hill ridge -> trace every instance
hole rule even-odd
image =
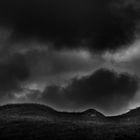
[[[138,107],[120,115],[112,116],[106,116],[100,112],[95,109],[91,108],[88,109],[80,112],[71,112],[63,111],[59,111],[55,109],[54,108],[47,105],[36,103],[20,103],[18,104],[11,104],[1,105],[0,107],[0,111],[2,111],[7,109],[11,109],[18,108],[16,109],[24,108],[29,110],[34,108],[36,110],[44,111],[48,112],[48,111],[50,112],[62,114],[76,114],[83,115],[81,114],[87,115],[85,114],[89,115],[96,114],[98,116],[103,116],[107,118],[114,117],[130,116],[133,115],[131,116],[135,115],[139,115],[140,117],[140,107]]]

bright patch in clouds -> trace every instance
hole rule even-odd
[[[140,40],[137,41],[132,45],[126,49],[120,50],[119,51],[114,53],[106,52],[104,56],[105,59],[117,62],[127,62],[132,60],[137,59],[140,57]]]

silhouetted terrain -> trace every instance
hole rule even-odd
[[[0,139],[10,139],[8,140],[14,139],[39,140],[54,140],[52,139],[61,140],[70,140],[77,139],[94,140],[119,140],[140,139],[140,108],[131,111],[125,114],[119,116],[113,117],[106,117],[100,113],[95,110],[91,109],[83,112],[77,113],[58,112],[46,106],[37,104],[15,104],[11,105],[0,106]]]

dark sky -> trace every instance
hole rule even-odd
[[[89,108],[94,108],[100,111],[106,115],[115,115],[126,112],[130,109],[140,106],[139,78],[140,74],[140,4],[139,0],[55,0],[1,0],[0,3],[0,104],[30,102],[44,103],[53,107],[59,110],[72,111],[77,111]]]

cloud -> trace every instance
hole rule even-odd
[[[105,67],[109,69],[112,69],[118,72],[118,73],[122,72],[126,72],[128,73],[137,75],[139,78],[140,74],[140,40],[138,39],[131,45],[127,47],[129,48],[120,49],[120,50],[113,53],[107,51],[107,52],[102,55],[103,58],[105,62],[103,67]]]
[[[19,0],[21,1],[13,0],[1,0],[0,3],[1,6],[0,11],[0,25],[13,30],[11,38],[13,42],[21,41],[26,40],[39,40],[45,42],[50,42],[54,44],[55,48],[67,48],[71,49],[72,48],[83,47],[102,52],[102,51],[107,50],[115,50],[119,48],[132,42],[136,32],[136,28],[139,24],[139,16],[137,16],[139,11],[139,2],[135,1],[135,3],[130,1],[124,0],[122,2],[111,0],[106,1],[104,0],[66,0],[46,0],[48,1],[43,0],[37,1],[39,0]]]
[[[44,103],[52,106],[57,109],[64,110],[80,110],[88,108],[94,108],[108,115],[113,114],[119,114],[119,113],[127,110],[130,102],[136,97],[136,93],[138,89],[139,80],[132,74],[136,74],[139,76],[138,68],[139,60],[139,48],[137,43],[125,49],[120,50],[114,53],[108,52],[102,55],[94,54],[85,49],[67,50],[57,50],[49,47],[50,44],[47,45],[42,43],[36,42],[25,42],[23,43],[14,44],[7,48],[2,47],[0,59],[0,91],[1,103],[16,102],[35,102]],[[112,60],[115,61],[115,65],[114,65],[108,62]],[[137,51],[131,51],[133,48],[137,48]],[[111,57],[106,56],[107,53],[111,55]],[[106,69],[99,69],[101,68],[108,68]],[[119,54],[119,57],[115,54]],[[132,56],[131,52],[134,54]]]
[[[84,76],[89,75],[99,67],[103,63],[101,59],[98,55],[92,55],[89,51],[80,49],[78,50],[67,50],[59,51],[52,49],[47,49],[38,44],[28,44],[28,42],[25,46],[25,44],[20,44],[16,46],[10,46],[10,47],[7,51],[3,51],[4,55],[0,57],[1,70],[4,69],[1,75],[2,79],[6,78],[6,82],[1,82],[2,86],[6,92],[8,94],[2,93],[5,98],[3,99],[5,102],[10,99],[6,99],[7,94],[11,95],[10,100],[11,98],[12,102],[22,102],[20,101],[25,102],[30,101],[34,102],[37,101],[35,95],[40,95],[44,91],[46,87],[55,85],[57,86],[64,87],[69,84],[70,80],[74,78],[79,78]],[[37,90],[36,94],[33,93]],[[21,79],[22,77],[23,75],[23,79]],[[28,48],[26,47],[29,46]]]
[[[87,108],[94,108],[101,111],[107,115],[113,115],[118,114],[124,111],[127,111],[129,103],[129,102],[133,100],[138,89],[138,79],[134,76],[130,75],[126,73],[117,74],[116,72],[105,69],[100,69],[96,71],[96,72],[89,76],[79,79],[74,79],[69,86],[65,88],[61,88],[56,86],[47,88],[45,92],[42,95],[42,101],[49,103],[53,106],[57,108],[73,110],[77,110]]]
[[[139,45],[140,29],[140,2],[136,0],[58,0],[10,0],[1,0],[0,3],[0,103],[15,102],[42,102],[62,110],[79,110],[92,107],[101,111],[106,114],[117,114],[127,110],[132,101],[137,104],[140,98],[136,99],[139,95],[139,85],[140,67],[139,68],[140,60],[140,49]]]
[[[123,72],[116,67],[112,67],[107,65],[107,60],[104,56],[92,54],[87,50],[82,49],[76,50],[62,50],[60,51],[48,48],[46,46],[37,44],[25,44],[20,44],[16,46],[12,46],[6,54],[0,57],[0,80],[1,102],[7,103],[8,102],[35,102],[44,103],[52,106],[60,110],[80,110],[88,108],[94,108],[102,112],[107,115],[114,114],[112,115],[118,114],[127,110],[130,102],[136,97],[136,93],[139,87],[138,86],[139,82],[136,76],[134,76],[129,67],[125,64],[125,69]],[[122,62],[117,62],[121,65],[122,65]],[[120,52],[118,50],[115,54]],[[106,69],[99,69],[101,68],[108,68]],[[25,47],[29,45],[29,48]]]
[[[75,50],[67,51],[69,50],[58,51],[49,49],[47,50],[39,50],[41,51],[36,50],[32,50],[23,55],[25,56],[26,62],[29,67],[30,71],[30,73],[29,82],[33,83],[32,82],[40,84],[40,83],[44,84],[44,82],[46,86],[53,84],[56,85],[63,85],[68,83],[69,81],[75,77],[82,77],[86,75],[88,75],[97,69],[103,63],[100,57],[95,55],[95,56],[90,53],[89,51],[83,50]]]
[[[7,96],[11,96],[11,93],[15,91],[21,90],[20,84],[26,80],[28,79],[29,75],[29,70],[26,64],[23,56],[18,54],[13,55],[15,56],[8,56],[4,59],[1,59],[0,64],[0,97],[2,98]]]
[[[140,40],[137,40],[127,48],[121,49],[118,51],[113,53],[109,52],[107,52],[104,54],[104,58],[107,60],[109,60],[113,61],[117,63],[128,62],[134,61],[138,59],[139,59],[140,51]]]

